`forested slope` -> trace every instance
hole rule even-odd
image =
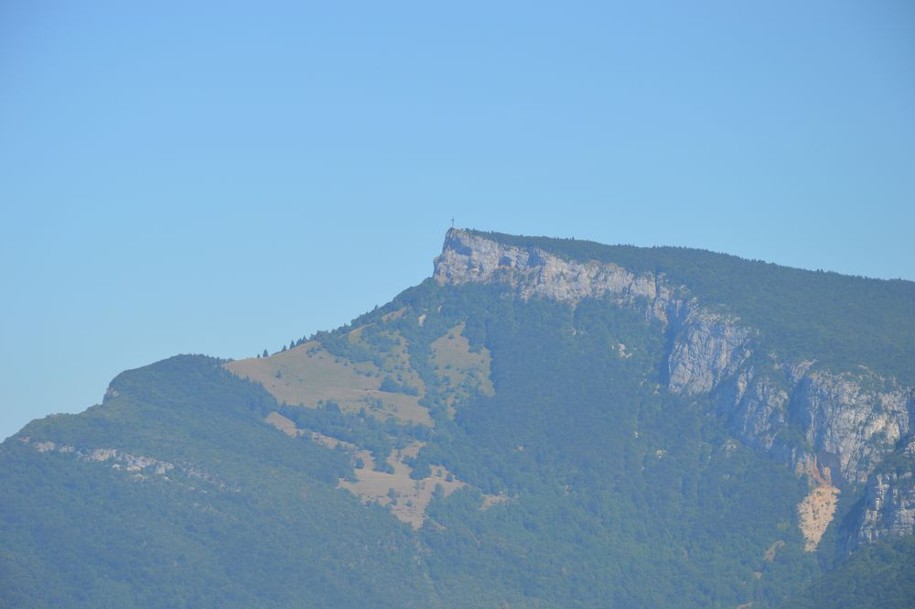
[[[910,537],[849,552],[846,538],[865,509],[866,487],[850,483],[842,488],[839,513],[814,548],[799,526],[799,506],[811,491],[810,476],[734,434],[733,413],[723,412],[719,393],[670,390],[669,367],[674,338],[663,317],[646,315],[642,296],[583,296],[573,301],[517,294],[519,281],[505,265],[504,280],[461,284],[429,279],[344,327],[302,339],[270,357],[231,362],[200,356],[180,356],[122,374],[113,380],[103,403],[79,414],[35,421],[0,446],[0,606],[19,607],[504,607],[568,608],[697,607],[906,607],[913,572]],[[908,329],[886,335],[910,300],[911,285],[859,279],[796,271],[704,252],[663,248],[652,250],[496,235],[487,240],[624,266],[632,273],[660,273],[692,297],[748,323],[772,310],[788,318],[761,322],[757,343],[801,357],[805,352],[840,369],[846,357],[904,379],[905,369],[870,356],[861,331],[837,341],[860,307],[875,310],[864,324],[875,342],[909,354]],[[832,314],[801,322],[826,296],[794,293],[810,277],[827,282]],[[872,474],[904,476],[911,461],[902,447]],[[785,338],[796,324],[811,337],[796,348]],[[810,450],[804,438],[779,438],[779,446]]]

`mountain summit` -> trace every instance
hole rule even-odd
[[[0,605],[14,607],[564,607],[908,607],[914,595],[915,445],[910,424],[915,407],[914,284],[791,269],[699,250],[621,246],[450,229],[431,278],[339,329],[303,338],[272,356],[230,362],[201,356],[179,356],[117,376],[100,404],[82,413],[36,420],[0,446]]]

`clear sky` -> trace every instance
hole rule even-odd
[[[764,0],[615,2],[102,2],[8,0],[0,4],[0,426],[0,439],[48,412],[76,412],[98,402],[115,374],[182,352],[242,358],[345,323],[429,276],[452,216],[457,226],[519,234],[572,237],[610,243],[692,246],[792,266],[884,278],[915,279],[915,5],[909,0]]]

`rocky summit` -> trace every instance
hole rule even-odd
[[[343,327],[299,339],[272,355],[235,361],[186,354],[122,373],[111,382],[103,402],[78,415],[54,416],[32,422],[0,446],[0,607],[33,607],[563,607],[910,607],[915,594],[915,441],[910,424],[915,407],[915,285],[788,268],[686,248],[647,248],[450,229],[430,278]]]

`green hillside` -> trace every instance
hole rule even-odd
[[[915,539],[911,536],[889,542],[880,542],[853,555],[798,594],[782,605],[782,609],[858,609],[862,607],[873,607],[883,609],[908,609],[912,607],[915,596],[915,579],[913,575],[915,560]]]
[[[0,607],[92,608],[267,607],[429,607],[430,592],[415,564],[413,542],[404,526],[394,526],[388,514],[364,507],[352,497],[333,488],[338,476],[347,473],[346,456],[307,442],[296,442],[262,423],[260,414],[276,405],[266,392],[225,372],[216,359],[182,356],[122,374],[111,384],[116,396],[82,414],[36,421],[1,446],[3,500],[0,504]],[[102,448],[175,464],[165,475],[155,474],[155,465],[129,472],[127,463],[113,458],[99,462],[79,457]],[[38,452],[33,445],[49,438],[74,450]]]
[[[734,440],[708,396],[682,397],[665,391],[660,377],[667,346],[663,328],[605,300],[585,300],[574,307],[538,298],[522,302],[501,285],[441,286],[429,279],[341,329],[320,333],[273,357],[231,362],[200,356],[180,356],[121,374],[112,382],[104,403],[78,415],[56,416],[33,422],[0,446],[0,607],[125,608],[473,607],[588,608],[758,608],[832,606],[823,598],[855,599],[859,608],[885,606],[858,593],[890,572],[893,590],[872,599],[901,598],[914,574],[908,545],[869,549],[848,559],[831,543],[806,553],[796,508],[808,485],[786,466]],[[671,249],[644,250],[498,235],[493,238],[585,259],[612,260],[633,270],[661,271],[702,299],[728,307],[749,322],[805,277],[819,278],[836,298],[851,290],[831,311],[855,310],[867,280],[798,271],[701,252]],[[800,293],[779,307],[793,315],[759,327],[774,342],[822,300]],[[837,330],[819,316],[803,329],[818,342],[800,345],[824,361]],[[899,314],[876,306],[896,290],[906,299],[910,284],[877,282],[871,307],[877,328]],[[834,363],[867,355],[861,339],[854,338]],[[828,532],[833,540],[841,536],[839,520]],[[892,341],[905,354],[915,343]],[[765,281],[754,301],[752,281]]]

